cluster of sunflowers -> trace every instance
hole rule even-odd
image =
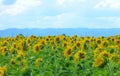
[[[72,36],[67,36],[63,34],[62,35],[54,36],[48,35],[50,36],[42,36],[40,37],[32,35],[28,37],[26,37],[22,35],[18,35],[15,37],[1,37],[0,40],[0,76],[118,76],[120,75],[119,70],[120,72],[120,35],[105,37],[104,36],[98,37],[89,37],[91,36],[81,37],[76,35]]]

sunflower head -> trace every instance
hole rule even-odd
[[[16,64],[16,60],[12,58],[10,61],[11,66],[12,65],[15,65]]]
[[[54,41],[55,43],[59,43],[60,41],[60,37],[59,36],[55,36]]]
[[[42,61],[42,58],[37,58],[35,61],[35,65],[38,66],[40,65],[39,62]]]
[[[35,44],[33,47],[33,51],[36,53],[38,53],[40,51],[40,47],[39,44]]]
[[[42,39],[40,42],[41,45],[46,45],[47,43],[45,39]]]
[[[97,39],[96,42],[97,44],[101,44],[102,40],[101,42],[101,39]]]
[[[99,54],[102,56],[109,58],[110,57],[110,53],[106,51],[103,51]]]
[[[64,52],[64,55],[67,59],[69,56],[69,54],[70,56],[73,51],[73,48],[69,46],[69,47],[66,48]]]
[[[17,54],[18,56],[23,58],[24,56],[25,58],[25,55],[23,51],[18,51]]]
[[[82,51],[78,51],[74,56],[74,58],[77,62],[78,61],[82,59],[85,59],[86,57],[86,53]]]
[[[1,52],[3,56],[5,56],[8,50],[9,49],[5,46],[1,48]]]
[[[14,48],[18,47],[17,46],[16,43],[13,43],[12,46]]]
[[[105,61],[103,57],[99,56],[96,58],[95,59],[95,60],[93,64],[94,67],[99,67],[103,66],[103,65]]]
[[[77,53],[81,60],[82,59],[86,57],[86,53],[82,51],[78,51]]]
[[[4,67],[0,67],[0,76],[5,76],[5,68]]]
[[[76,42],[76,47],[80,48],[79,47],[81,46],[81,42],[79,41]]]
[[[118,64],[120,64],[120,57],[117,61]]]
[[[109,45],[107,40],[106,40],[102,42],[101,45],[103,47],[107,47]]]
[[[62,47],[66,47],[68,44],[69,43],[65,42],[62,44]]]
[[[120,45],[120,40],[116,39],[115,42],[116,45]]]
[[[31,40],[29,38],[26,40],[27,44],[30,44]]]

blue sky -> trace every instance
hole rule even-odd
[[[0,29],[17,28],[120,28],[120,0],[0,0]]]

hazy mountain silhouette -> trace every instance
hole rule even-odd
[[[120,34],[120,29],[119,28],[107,29],[95,29],[81,28],[70,28],[56,29],[51,28],[45,29],[36,29],[38,28],[30,29],[21,29],[11,28],[13,29],[0,30],[0,37],[12,36],[13,37],[17,35],[18,34],[22,34],[27,37],[31,35],[43,36],[50,35],[59,35],[63,34],[72,36],[76,34],[79,36],[110,36],[110,35],[114,36],[118,34]]]

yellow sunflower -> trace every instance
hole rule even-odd
[[[38,66],[40,65],[39,62],[42,61],[42,58],[37,58],[35,61],[35,65]]]
[[[0,76],[5,76],[5,74],[6,68],[4,67],[0,67]]]
[[[33,49],[34,53],[38,53],[40,51],[40,47],[39,44],[35,44],[33,47]]]
[[[64,51],[64,55],[67,59],[72,52],[73,52],[73,48],[70,46],[68,46]]]
[[[103,57],[99,56],[96,58],[95,57],[95,62],[93,64],[94,67],[101,67],[104,63],[105,61]]]
[[[74,58],[77,62],[78,61],[82,59],[85,59],[86,57],[86,53],[82,51],[79,51],[75,54]]]

